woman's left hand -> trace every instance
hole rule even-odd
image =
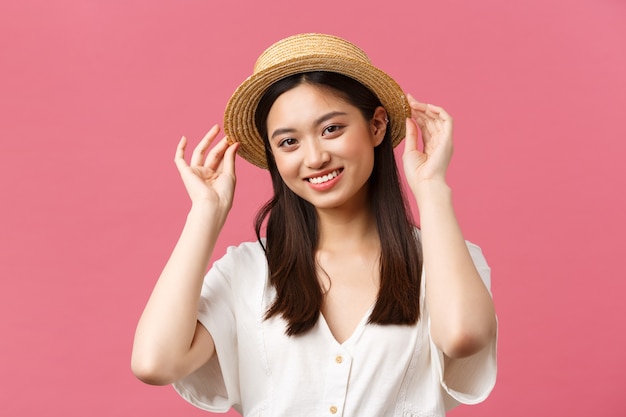
[[[406,132],[405,147],[403,157],[403,163],[407,181],[415,195],[424,184],[438,182],[445,184],[445,176],[453,151],[452,137],[453,133],[453,121],[451,117],[443,108],[429,104],[419,102],[410,95],[407,95],[413,119],[407,117],[406,124]],[[418,143],[419,139],[418,126],[421,131],[423,144],[423,149],[419,150]]]

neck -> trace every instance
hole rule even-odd
[[[379,245],[379,239],[376,221],[372,212],[366,206],[359,210],[317,210],[318,215],[320,235],[318,246],[318,250],[335,252],[357,250],[366,246]]]

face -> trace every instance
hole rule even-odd
[[[342,208],[357,209],[365,206],[367,195],[367,183],[372,171],[374,162],[374,148],[383,140],[386,128],[386,111],[381,107],[377,108],[372,120],[366,120],[358,108],[348,102],[332,90],[304,83],[280,95],[270,109],[267,120],[267,132],[277,168],[285,184],[295,193],[312,204],[318,209],[329,209]]]

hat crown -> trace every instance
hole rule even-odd
[[[310,33],[291,36],[280,41],[269,47],[257,60],[254,67],[254,74],[284,62],[303,57],[310,57],[313,55],[320,57],[351,60],[370,64],[370,60],[362,50],[353,44],[341,38],[331,35]]]

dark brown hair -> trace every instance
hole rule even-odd
[[[316,274],[315,254],[319,237],[318,220],[315,207],[294,193],[285,185],[277,169],[268,140],[266,120],[273,103],[281,94],[303,83],[328,88],[359,109],[366,120],[370,121],[376,108],[381,106],[380,100],[368,89],[353,79],[337,73],[318,71],[293,75],[283,79],[272,85],[261,99],[255,114],[256,126],[265,143],[266,156],[275,194],[257,213],[255,227],[257,238],[264,248],[269,266],[269,282],[276,289],[277,297],[266,313],[266,319],[279,314],[288,322],[286,333],[291,336],[301,334],[312,328],[318,320],[323,300],[323,292]],[[376,220],[381,243],[380,268],[380,286],[375,306],[369,318],[369,323],[382,324],[415,324],[419,318],[420,285],[422,265],[421,248],[400,183],[388,126],[386,135],[381,144],[374,149],[375,157],[373,169],[368,185],[369,201]],[[262,225],[267,217],[265,246],[261,238]]]

